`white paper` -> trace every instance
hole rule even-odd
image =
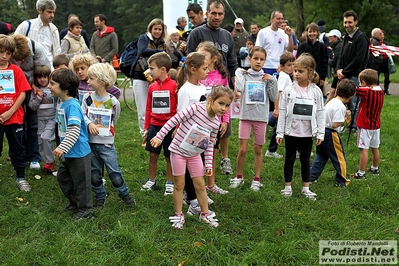
[[[189,130],[180,145],[181,148],[189,152],[200,153],[204,152],[207,149],[209,145],[211,131],[196,124],[194,124]]]
[[[252,81],[247,81],[245,85],[246,86],[245,90],[246,104],[265,104],[266,97],[265,92],[266,94],[265,88],[265,84],[264,82]]]
[[[112,109],[108,109],[98,108],[88,107],[88,111],[87,116],[89,120],[93,122],[97,128],[99,132],[99,136],[109,136],[110,134],[110,127],[111,123]]]
[[[156,114],[167,114],[171,112],[170,105],[170,91],[153,91],[152,94],[152,112]]]

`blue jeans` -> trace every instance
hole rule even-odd
[[[350,124],[352,124],[352,129],[356,129],[356,121],[357,115],[359,110],[358,110],[360,102],[360,97],[359,100],[355,93],[355,96],[352,97],[350,104],[348,104],[348,107],[351,112],[351,121],[354,121]],[[349,79],[355,82],[356,86],[360,86],[359,85],[358,77],[353,76]]]
[[[96,200],[97,199],[105,199],[106,193],[103,183],[102,178],[102,173],[103,165],[105,165],[108,175],[120,198],[121,197],[126,196],[129,192],[129,191],[118,165],[117,156],[115,148],[113,144],[102,144],[90,143],[91,151],[91,181]]]
[[[276,130],[278,119],[274,118],[272,114],[273,114],[273,112],[269,112],[269,116],[268,123],[269,126],[273,127],[273,129],[269,145],[268,150],[270,152],[276,152],[278,148],[278,144],[276,142]]]

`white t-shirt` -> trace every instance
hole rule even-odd
[[[179,90],[178,93],[178,101],[177,112],[179,112],[183,110],[192,104],[200,101],[201,96],[205,97],[206,93],[206,88],[203,84],[195,85],[187,81]]]
[[[278,83],[278,90],[279,92],[283,91],[286,87],[292,84],[292,81],[289,75],[283,71],[281,71],[279,72]]]
[[[281,29],[276,30],[278,31],[273,31],[270,26],[260,30],[257,36],[256,43],[255,45],[263,47],[266,50],[267,54],[266,60],[263,68],[271,68],[275,69],[279,66],[280,58],[281,54],[288,48],[289,41],[288,35]]]
[[[346,113],[346,108],[342,101],[336,98],[333,98],[326,104],[325,109],[325,127],[328,128],[335,130],[339,133],[341,131],[341,127],[333,128],[332,125],[333,122],[344,122]]]
[[[52,37],[49,26],[43,26],[39,29],[38,42],[41,44],[45,47],[47,53],[47,57],[50,63],[51,62],[53,61],[52,46]]]

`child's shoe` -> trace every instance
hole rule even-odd
[[[128,194],[126,195],[121,197],[121,198],[125,204],[126,204],[131,207],[133,207],[137,204],[136,203],[132,197]]]
[[[150,180],[150,179],[142,186],[141,190],[143,191],[147,191],[154,190],[156,186],[156,180]]]
[[[220,164],[221,168],[221,170],[226,174],[232,174],[233,172],[233,170],[231,166],[231,162],[229,158],[226,158],[222,159],[222,160]]]
[[[206,189],[209,193],[210,192],[217,194],[227,194],[228,192],[227,190],[223,190],[223,189],[219,187],[216,184],[211,188],[207,186],[206,185]]]
[[[23,179],[22,179],[18,181],[17,179],[17,186],[19,190],[28,192],[32,189],[31,188],[27,180]]]
[[[353,174],[351,174],[351,177],[355,179],[356,180],[362,180],[366,179],[366,174],[364,174],[366,173],[362,174],[358,172],[357,172]]]
[[[288,189],[286,188],[280,191],[283,196],[287,197],[291,197],[292,195],[292,189]]]
[[[260,183],[260,181],[257,181],[253,180],[251,185],[250,188],[251,190],[256,192],[260,190],[261,187],[263,187],[263,184]]]
[[[316,198],[317,194],[313,192],[309,191],[311,190],[306,191],[302,190],[301,194],[305,196],[307,198],[312,200],[316,200]]]
[[[232,188],[236,188],[240,185],[244,184],[244,180],[243,178],[239,178],[235,177],[236,178],[230,179],[230,186],[228,187]]]
[[[105,203],[105,198],[103,199],[97,199],[93,207],[100,209],[102,209],[104,207]]]
[[[183,229],[183,224],[185,223],[184,214],[182,213],[180,214],[178,214],[174,216],[169,217],[170,222],[172,223],[172,227],[176,228],[177,229]]]
[[[166,183],[165,186],[165,190],[164,194],[165,196],[169,195],[173,195],[174,187],[173,182],[172,184]]]
[[[30,169],[40,169],[40,163],[38,162],[30,162]]]
[[[380,173],[379,168],[370,168],[369,171],[370,172],[374,175],[379,175]]]
[[[53,173],[55,171],[55,161],[51,163],[45,163],[43,166],[44,173],[45,172],[50,174]]]
[[[212,227],[218,227],[219,225],[218,220],[215,218],[216,214],[214,212],[210,211],[206,212],[208,213],[201,213],[199,217],[200,221],[205,223]]]
[[[201,213],[201,210],[200,205],[196,205],[196,206],[189,205],[189,207],[187,213],[187,214],[192,215],[197,215]]]

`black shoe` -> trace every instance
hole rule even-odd
[[[91,211],[87,211],[83,212],[78,212],[76,216],[74,218],[75,221],[82,220],[90,220],[95,218],[95,217]]]
[[[120,198],[129,206],[132,207],[134,207],[136,204],[133,198],[130,198],[132,197],[128,194]]]
[[[95,204],[94,207],[97,208],[103,208],[105,204],[105,199],[98,199]]]
[[[366,174],[360,174],[359,172],[355,172],[357,173],[351,175],[351,177],[352,177],[356,180],[362,180],[366,179]]]
[[[69,202],[64,209],[64,211],[72,211],[77,210],[77,205],[75,205]]]
[[[370,172],[374,175],[379,175],[380,173],[379,168],[374,169],[370,168],[369,171]]]

